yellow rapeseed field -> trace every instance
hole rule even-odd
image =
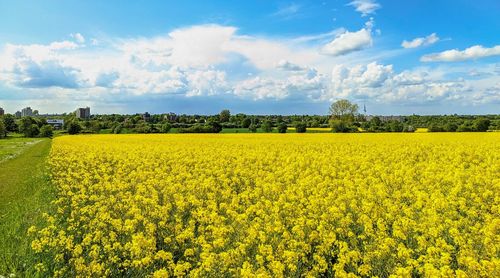
[[[159,277],[179,276],[238,277],[324,276],[351,277],[364,276],[393,277],[500,277],[500,133],[421,134],[311,134],[119,135],[65,136],[54,139],[50,163],[57,194],[53,213],[46,215],[46,226],[30,228],[33,249],[39,254],[40,262],[37,267],[42,275],[94,277],[110,276]]]

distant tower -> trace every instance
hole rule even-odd
[[[367,110],[366,112],[366,106],[364,102],[364,106],[363,109],[365,116],[366,114]]]

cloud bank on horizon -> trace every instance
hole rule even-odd
[[[11,113],[25,105],[35,106],[43,112],[66,112],[83,105],[93,106],[101,113],[134,113],[148,110],[153,112],[214,113],[223,108],[240,110],[234,112],[324,114],[329,103],[342,97],[360,103],[369,103],[373,113],[385,114],[496,113],[500,112],[500,47],[497,36],[482,36],[476,41],[453,36],[454,32],[429,25],[423,30],[400,32],[385,17],[390,17],[391,3],[371,0],[356,0],[330,7],[323,3],[321,9],[328,9],[333,24],[316,33],[317,25],[296,34],[286,29],[266,33],[265,26],[251,32],[235,23],[211,19],[151,35],[117,35],[95,31],[74,30],[58,40],[37,39],[5,41],[0,34],[0,104]],[[294,2],[283,6],[271,5],[274,10],[264,15],[265,20],[291,26],[310,19],[307,15],[317,2]],[[351,18],[343,19],[344,26],[337,17],[338,9],[346,9],[352,13]],[[493,19],[493,29],[499,33],[499,19]],[[165,107],[149,106],[153,103],[166,103]],[[420,34],[408,38],[408,34]]]

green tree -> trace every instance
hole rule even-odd
[[[350,131],[350,129],[348,125],[345,121],[339,120],[331,120],[330,123],[331,129],[332,127],[332,132],[337,133],[346,133]]]
[[[121,124],[119,124],[115,126],[112,131],[114,134],[119,134],[121,133],[123,128]]]
[[[0,122],[0,139],[6,137],[7,133],[7,130],[3,121],[1,119]]]
[[[35,137],[37,134],[38,136],[39,129],[38,131],[33,129],[33,125],[36,125],[38,129],[38,126],[35,120],[31,117],[23,117],[19,122],[19,132],[24,134],[25,137]]]
[[[483,132],[487,131],[490,125],[490,120],[482,118],[479,118],[475,120],[472,127],[474,131]]]
[[[288,128],[287,124],[283,122],[279,123],[277,128],[279,133],[286,133]]]
[[[68,128],[67,130],[68,134],[72,135],[80,133],[82,129],[81,125],[76,121],[73,121],[68,124]]]
[[[30,127],[26,130],[25,135],[26,137],[30,137],[31,138],[36,137],[40,134],[40,130],[37,124],[32,124],[31,127]]]
[[[262,123],[261,127],[263,131],[269,133],[270,131],[271,133],[273,129],[272,124],[270,120],[266,120]]]
[[[247,117],[243,119],[241,123],[242,128],[248,128],[252,123],[251,119],[248,117]]]
[[[53,129],[51,125],[45,125],[40,128],[40,137],[46,137],[51,138],[53,135]]]
[[[353,122],[355,118],[358,113],[358,105],[354,104],[349,101],[345,99],[341,99],[331,104],[329,111],[331,118],[335,120],[339,120],[347,122]]]
[[[248,126],[249,131],[253,132],[251,133],[256,133],[257,131],[257,126],[254,124],[250,124],[249,128]]]
[[[162,125],[160,131],[162,133],[167,133],[171,130],[172,126],[170,123],[166,123]]]
[[[223,110],[222,110],[219,115],[219,119],[221,123],[229,122],[230,118],[231,115],[229,110],[227,109]]]
[[[16,132],[18,131],[18,127],[15,121],[15,117],[14,116],[10,114],[7,114],[3,116],[3,122],[5,127],[8,132]]]
[[[447,132],[453,132],[457,131],[458,127],[457,124],[456,124],[452,122],[449,122],[445,125],[444,130]]]
[[[305,122],[296,122],[294,125],[295,129],[297,133],[305,133],[307,129],[307,126]]]

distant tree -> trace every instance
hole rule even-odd
[[[119,124],[115,126],[112,131],[114,134],[119,134],[121,133],[123,128],[121,124]]]
[[[458,127],[458,125],[452,122],[448,122],[444,127],[444,131],[449,132],[453,132],[457,131]]]
[[[10,114],[7,114],[3,116],[3,122],[5,127],[8,132],[16,132],[18,131],[18,127],[15,121],[15,117],[14,116]]]
[[[465,121],[460,125],[458,126],[457,131],[458,132],[469,132],[473,131],[472,122],[470,121]]]
[[[168,133],[171,129],[172,127],[170,123],[166,123],[162,125],[160,131],[162,133]]]
[[[279,133],[285,133],[287,132],[287,128],[288,128],[287,124],[283,122],[279,123],[277,128]]]
[[[402,132],[403,130],[403,124],[397,121],[391,121],[389,124],[389,128],[391,132]]]
[[[403,128],[403,130],[401,131],[406,132],[415,132],[415,128],[413,126],[409,125],[404,125]]]
[[[321,126],[320,125],[320,124],[318,120],[314,120],[310,122],[310,127],[316,128]]]
[[[266,120],[262,123],[261,127],[263,131],[267,133],[272,132],[273,128],[272,123],[270,120]]]
[[[350,129],[348,125],[345,121],[339,120],[331,120],[330,123],[331,129],[332,127],[332,132],[337,133],[345,133],[350,132]]]
[[[99,121],[92,121],[91,125],[90,126],[91,131],[94,133],[100,133],[101,127],[101,125]]]
[[[72,135],[80,133],[80,132],[82,129],[81,125],[76,121],[69,122],[67,132]]]
[[[140,133],[152,133],[152,129],[150,125],[143,121],[139,122],[141,123],[137,123],[134,129],[135,132]]]
[[[307,129],[307,126],[305,122],[296,122],[294,125],[295,129],[297,133],[305,133]]]
[[[376,116],[372,118],[371,118],[369,122],[371,127],[373,128],[377,128],[381,126],[382,124],[382,123],[381,119],[377,116]]]
[[[231,115],[229,110],[225,109],[226,110],[222,110],[219,115],[219,119],[221,123],[229,122],[230,118]]]
[[[40,130],[37,124],[32,124],[24,133],[26,137],[30,137],[31,138],[36,137],[40,134]]]
[[[22,117],[20,121],[19,122],[19,132],[24,134],[25,137],[34,137],[37,135],[38,135],[39,130],[33,130],[32,126],[35,125],[38,127],[35,120],[31,117]]]
[[[251,133],[256,133],[257,131],[257,126],[254,124],[250,124],[249,128],[248,126],[249,131],[253,132]]]
[[[1,119],[0,122],[0,139],[6,137],[7,133],[7,130],[3,121]]]
[[[213,133],[220,133],[222,130],[223,129],[221,124],[218,121],[214,120],[210,120],[207,124],[211,129]]]
[[[242,128],[248,128],[252,123],[251,119],[248,117],[247,117],[243,119],[241,123]]]
[[[428,127],[428,131],[431,132],[440,132],[444,131],[444,129],[436,123],[431,123]]]
[[[354,104],[349,101],[345,99],[341,99],[331,104],[329,111],[330,113],[331,118],[335,120],[339,120],[343,121],[350,122],[354,121],[355,118],[358,113],[358,105]]]
[[[490,125],[490,120],[482,118],[479,118],[475,120],[472,127],[474,131],[483,132],[487,131]]]
[[[51,138],[53,135],[53,129],[51,125],[45,125],[40,128],[40,137],[46,137]]]

